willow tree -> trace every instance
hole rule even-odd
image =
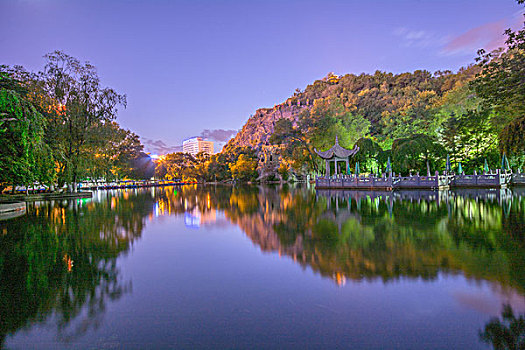
[[[25,97],[26,93],[21,84],[4,72],[0,72],[0,115],[1,121],[0,154],[0,183],[13,183],[13,191],[16,185],[28,185],[36,180],[41,180],[37,170],[45,171],[50,165],[41,158],[37,164],[37,155],[42,153],[42,142],[44,122],[44,118]]]
[[[354,148],[358,146],[359,150],[353,157],[353,161],[358,162],[362,167],[363,165],[363,170],[368,170],[372,172],[377,170],[379,165],[385,165],[386,159],[383,159],[383,150],[378,143],[371,139],[362,137],[355,143]]]
[[[96,151],[93,146],[99,144],[104,135],[104,125],[115,119],[118,111],[117,106],[126,104],[126,97],[109,88],[102,87],[95,67],[88,63],[82,63],[77,59],[62,52],[56,51],[45,56],[47,62],[42,77],[45,82],[45,88],[48,94],[56,103],[54,107],[57,112],[56,117],[51,120],[48,129],[48,138],[54,140],[51,146],[57,156],[57,161],[59,165],[59,186],[66,182],[73,185],[73,190],[77,189],[75,183],[85,176],[93,158],[97,156]]]
[[[407,173],[412,171],[419,172],[419,171],[423,172],[426,170],[427,164],[435,171],[442,162],[446,152],[443,146],[436,141],[433,137],[423,134],[416,134],[408,137],[394,140],[392,147],[393,167],[396,172]]]

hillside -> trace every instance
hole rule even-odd
[[[324,78],[316,81],[306,87],[303,91],[297,90],[295,94],[282,103],[272,108],[259,108],[254,115],[250,117],[241,130],[228,144],[227,148],[234,146],[249,146],[256,149],[267,143],[269,138],[273,132],[276,121],[280,119],[289,119],[297,126],[302,111],[309,110],[315,105],[323,101],[338,101],[343,104],[345,110],[363,117],[370,122],[369,136],[373,136],[379,140],[392,139],[402,136],[406,131],[407,125],[421,127],[421,123],[435,117],[436,109],[443,105],[443,100],[451,91],[460,89],[467,86],[467,82],[473,79],[479,69],[476,65],[461,69],[456,73],[448,71],[431,73],[424,70],[420,70],[409,73],[396,74],[377,71],[373,74],[348,74],[340,76],[330,73]]]

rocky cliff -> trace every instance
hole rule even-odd
[[[262,146],[268,144],[268,141],[274,130],[275,122],[280,119],[290,119],[295,125],[301,112],[305,109],[310,107],[310,104],[297,102],[298,103],[292,104],[289,100],[287,103],[278,105],[272,108],[264,108],[258,109],[254,115],[250,117],[243,127],[234,138],[229,141],[227,147],[232,147],[239,146],[243,147],[248,146],[260,150]]]

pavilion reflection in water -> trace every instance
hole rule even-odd
[[[402,191],[391,192],[314,190],[290,186],[267,187],[186,186],[181,188],[141,189],[96,192],[92,200],[85,200],[37,203],[29,207],[27,216],[0,222],[2,246],[21,248],[1,250],[0,260],[3,271],[0,298],[3,308],[0,332],[0,345],[6,336],[52,314],[57,315],[64,330],[73,318],[78,317],[85,303],[94,304],[90,315],[102,314],[106,303],[130,292],[131,282],[122,278],[116,263],[117,257],[128,252],[149,222],[170,215],[199,217],[199,225],[237,225],[262,252],[272,252],[292,259],[296,264],[340,285],[362,281],[381,281],[386,284],[409,279],[431,282],[444,275],[463,275],[466,279],[489,284],[491,288],[510,298],[525,296],[525,191],[520,189],[508,190]],[[28,266],[28,270],[9,270],[22,262]],[[98,276],[87,283],[80,276]],[[33,256],[50,257],[35,260]],[[91,315],[88,324],[95,323]],[[72,329],[73,333],[86,331]]]
[[[525,291],[525,280],[520,267],[525,266],[524,250],[525,210],[525,189],[459,189],[446,191],[416,190],[391,192],[363,190],[315,190],[290,186],[268,187],[186,186],[176,189],[158,189],[152,194],[156,216],[169,215],[183,215],[188,226],[235,224],[264,252],[275,252],[340,284],[349,279],[359,280],[379,278],[386,282],[402,277],[433,279],[440,273],[461,271],[472,278],[488,280]]]
[[[524,265],[525,195],[522,189],[485,189],[438,191],[425,190],[411,191],[314,190],[290,186],[274,188],[266,187],[227,187],[198,186],[181,188],[177,193],[167,191],[159,192],[157,199],[165,213],[210,217],[214,210],[221,222],[237,225],[262,252],[273,252],[289,257],[298,264],[340,284],[350,280],[368,280],[379,279],[386,283],[403,278],[420,278],[431,280],[444,273],[462,273],[476,280],[483,280],[522,293],[525,289],[525,279],[521,271]],[[216,219],[206,222],[210,225],[219,224]]]
[[[400,190],[391,192],[367,190],[317,189],[316,194],[317,198],[323,198],[327,199],[328,209],[334,204],[337,211],[341,202],[345,202],[349,203],[353,200],[359,203],[363,200],[382,201],[387,204],[390,212],[395,201],[407,201],[420,203],[421,201],[434,202],[438,205],[442,203],[450,203],[459,198],[489,201],[494,201],[500,205],[508,204],[514,199],[519,200],[525,196],[525,188],[517,188],[513,190],[505,188],[487,188],[483,189],[458,189],[442,191],[434,190]]]

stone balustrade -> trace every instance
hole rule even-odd
[[[319,176],[316,179],[316,188],[326,188],[369,189],[379,189],[392,190],[392,177],[379,177],[371,175],[369,176],[336,175],[327,177]]]
[[[517,186],[525,186],[525,173],[513,173],[512,176],[511,181],[512,185]]]
[[[474,187],[479,188],[503,188],[510,184],[511,173],[502,173],[498,170],[496,173],[490,174],[479,174],[467,175],[463,174],[455,175],[452,180],[451,185],[452,187],[459,188],[465,187],[472,188]]]
[[[495,173],[467,175],[463,174],[440,174],[436,171],[434,175],[428,176],[422,176],[418,174],[407,176],[399,176],[383,174],[382,176],[371,175],[367,176],[344,175],[326,176],[318,176],[316,179],[316,188],[325,189],[378,189],[383,190],[406,189],[430,189],[467,188],[505,188],[511,184],[516,186],[525,185],[525,174],[518,173],[514,174],[497,170]]]

